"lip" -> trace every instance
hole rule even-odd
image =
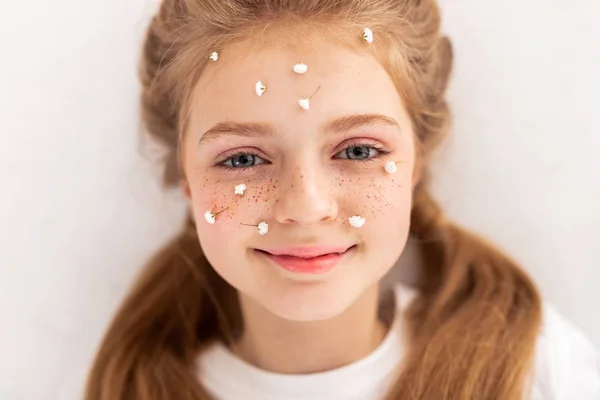
[[[310,247],[289,247],[265,250],[256,250],[261,254],[279,266],[286,270],[294,273],[309,274],[321,274],[332,270],[346,256],[353,250],[355,246],[346,246],[342,247],[338,246],[312,246]]]

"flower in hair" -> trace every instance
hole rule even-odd
[[[389,174],[393,174],[397,172],[398,168],[395,162],[391,161],[390,161],[386,163],[384,167],[385,171]]]
[[[245,184],[242,183],[235,186],[234,191],[235,194],[241,196],[243,196],[246,189],[247,188]]]
[[[215,51],[210,54],[209,59],[216,62],[219,58],[219,56],[218,52]]]
[[[365,218],[358,216],[350,216],[348,220],[351,226],[358,228],[362,227],[366,221]]]
[[[212,210],[207,210],[204,214],[204,216],[206,220],[209,224],[215,224],[216,218],[217,214],[218,215],[229,208],[228,206],[227,208],[215,213],[212,212]]]
[[[369,43],[372,43],[373,41],[373,32],[368,28],[364,28],[362,36],[363,40],[364,40]]]
[[[309,97],[302,99],[301,98],[298,102],[299,106],[305,110],[309,110],[310,108],[310,101],[312,97],[316,94],[321,87],[320,85]]]
[[[265,92],[267,88],[266,87],[262,82],[260,79],[257,83],[256,81],[255,88],[256,94],[260,97]]]
[[[306,73],[308,68],[306,64],[302,63],[298,63],[293,66],[293,71],[297,74],[302,74]]]

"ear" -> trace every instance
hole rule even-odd
[[[422,176],[421,169],[419,166],[420,165],[416,165],[413,171],[412,181],[412,185],[413,191],[419,183],[421,179]]]
[[[188,202],[189,203],[191,203],[191,190],[189,184],[186,179],[181,179],[179,183],[184,196]]]
[[[415,155],[413,167],[412,178],[412,186],[413,192],[420,182],[422,178],[423,174],[424,162],[424,157],[418,141],[415,137]]]
[[[192,204],[191,189],[186,179],[180,179],[179,181],[179,185],[186,200],[188,211],[189,218],[193,221],[195,221],[195,217],[193,208]]]

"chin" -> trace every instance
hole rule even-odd
[[[301,322],[315,321],[331,319],[341,314],[349,308],[366,289],[362,287],[351,288],[347,287],[341,287],[333,282],[291,282],[278,290],[270,290],[257,300],[272,313],[284,319]]]

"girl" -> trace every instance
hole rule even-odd
[[[164,0],[146,36],[141,67],[143,119],[149,133],[168,148],[165,183],[180,184],[189,202],[189,218],[180,234],[151,260],[113,321],[98,352],[87,386],[87,400],[218,399],[222,400],[287,399],[496,399],[500,400],[531,399],[592,400],[600,396],[597,355],[587,339],[549,307],[542,304],[536,287],[516,263],[487,243],[448,221],[429,192],[428,159],[449,128],[449,111],[444,96],[451,69],[452,53],[449,41],[440,35],[440,14],[433,0]],[[412,285],[398,282],[397,273],[414,275]],[[406,258],[412,248],[418,257]]]

